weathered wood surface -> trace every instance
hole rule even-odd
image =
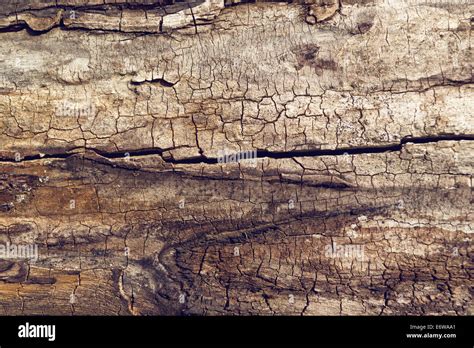
[[[468,1],[353,1],[244,2],[211,0],[188,2],[156,1],[4,1],[0,9],[0,245],[37,245],[38,260],[0,258],[0,314],[103,314],[107,315],[204,314],[378,315],[427,314],[472,315],[474,115],[472,32],[474,4]],[[217,161],[222,152],[257,151],[257,158],[233,163]]]

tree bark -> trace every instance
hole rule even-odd
[[[0,314],[216,315],[472,315],[472,272],[474,109],[472,31],[474,5],[458,2],[374,0],[309,0],[293,2],[258,2],[211,0],[189,2],[100,0],[7,1],[0,10],[0,246],[37,246],[38,258],[0,257]]]

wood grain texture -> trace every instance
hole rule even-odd
[[[291,2],[203,1],[7,1],[0,10],[0,246],[36,245],[38,258],[0,257],[0,314],[132,315],[472,315],[474,116],[472,29],[474,4],[469,2],[313,0]]]

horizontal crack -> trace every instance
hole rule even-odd
[[[302,157],[339,156],[391,152],[397,152],[401,151],[404,145],[409,143],[416,144],[420,144],[435,143],[441,141],[470,141],[474,140],[474,134],[468,134],[466,135],[443,135],[428,137],[405,137],[397,144],[378,146],[355,147],[349,148],[331,149],[297,150],[282,152],[274,152],[266,150],[257,150],[257,158],[269,158],[278,159]],[[88,148],[82,149],[92,151],[105,158],[112,159],[136,157],[155,155],[161,156],[165,162],[176,164],[196,164],[201,163],[210,164],[214,164],[218,163],[218,158],[202,156],[179,159],[175,159],[171,157],[163,157],[164,153],[170,151],[156,148],[136,150],[109,152]],[[19,160],[8,158],[2,158],[0,162],[18,162],[33,161],[43,159],[64,159],[82,153],[80,152],[67,152],[69,153],[43,154],[26,156]]]
[[[59,22],[59,23],[51,25],[49,28],[42,30],[37,29],[33,29],[28,23],[24,21],[20,21],[7,27],[0,28],[0,33],[18,32],[24,30],[31,36],[37,36],[45,34],[56,28],[66,31],[85,31],[89,32],[110,33],[117,33],[128,34],[137,36],[148,35],[154,35],[161,34],[161,32],[149,31],[131,31],[129,32],[118,29],[110,29],[104,28],[98,29],[80,26],[75,26],[73,27],[65,25],[63,17]]]
[[[102,13],[111,17],[118,16],[125,10],[132,11],[145,11],[160,10],[163,12],[159,27],[159,31],[127,31],[119,29],[109,29],[103,28],[99,29],[80,26],[71,27],[64,24],[64,17],[59,20],[59,22],[51,24],[51,26],[45,29],[33,29],[28,22],[24,20],[17,20],[17,22],[7,26],[0,28],[0,33],[18,32],[24,30],[32,36],[43,35],[56,28],[64,30],[100,32],[117,32],[126,34],[143,35],[163,34],[162,26],[163,18],[168,15],[177,13],[184,10],[190,9],[192,13],[192,8],[204,4],[205,0],[184,1],[166,0],[161,0],[151,4],[143,3],[126,3],[99,5],[75,5],[68,6],[64,5],[48,6],[41,8],[24,9],[19,11],[2,13],[0,9],[0,14],[6,17],[15,15],[16,16],[23,13],[40,13],[51,10],[62,10],[66,12],[77,11],[96,13]],[[246,4],[260,2],[256,0],[243,0],[237,3],[229,1],[225,1],[224,8]],[[292,3],[292,0],[268,0],[263,2],[288,3]],[[197,26],[196,21],[193,13],[193,18],[194,26]]]
[[[0,14],[4,16],[18,15],[24,13],[38,12],[57,9],[61,9],[65,11],[69,11],[73,10],[80,11],[94,11],[96,12],[101,11],[103,12],[115,9],[120,10],[136,10],[149,11],[157,9],[167,9],[167,13],[173,13],[172,9],[176,8],[174,12],[176,12],[180,9],[185,9],[191,6],[196,6],[205,2],[205,0],[186,1],[162,0],[159,0],[148,3],[130,2],[115,3],[93,5],[95,4],[77,4],[61,5],[63,4],[48,5],[43,7],[25,8],[21,10],[17,10],[9,12],[0,10]]]
[[[337,149],[315,150],[298,150],[286,152],[271,152],[264,150],[257,151],[257,157],[281,158],[304,157],[334,156],[347,155],[368,154],[373,153],[396,152],[401,151],[404,145],[408,143],[418,144],[435,143],[441,141],[447,141],[474,140],[474,134],[470,134],[466,135],[443,135],[431,137],[404,137],[398,144],[379,146],[358,147]]]
[[[131,84],[134,85],[140,85],[148,83],[157,83],[164,87],[171,87],[175,85],[175,83],[169,82],[162,78],[157,78],[155,79],[146,80],[140,81],[131,81]]]

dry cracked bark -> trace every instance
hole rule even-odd
[[[0,314],[95,314],[118,315],[173,314],[258,314],[327,315],[472,314],[472,271],[474,111],[471,35],[474,5],[470,1],[310,0],[291,2],[260,2],[208,0],[191,2],[62,0],[8,1],[0,7],[0,245],[38,245],[38,260],[0,258]],[[257,156],[230,163],[221,160],[223,151]]]

